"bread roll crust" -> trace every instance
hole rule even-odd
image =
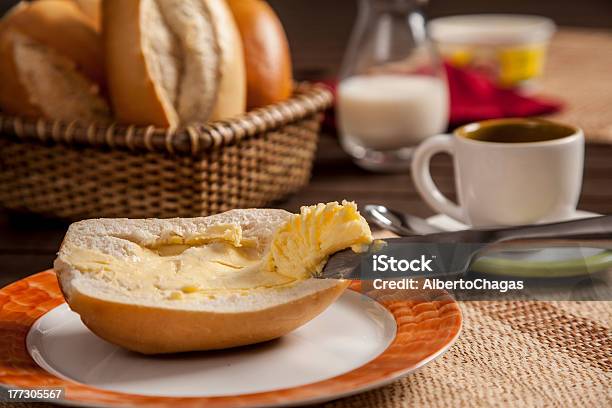
[[[225,349],[267,341],[280,337],[296,329],[318,315],[337,299],[348,286],[350,281],[339,281],[335,285],[286,303],[281,304],[266,309],[249,312],[227,313],[159,308],[118,302],[92,297],[74,290],[70,302],[71,309],[79,314],[87,327],[101,338],[125,348],[145,354],[159,354],[203,350]]]
[[[247,68],[247,109],[252,109],[280,102],[287,99],[291,96],[293,87],[292,68],[289,45],[282,24],[272,8],[264,0],[227,0],[238,24],[245,51],[245,60]]]
[[[108,0],[103,3],[103,27],[106,61],[111,97],[118,121],[131,124],[170,127],[227,118],[243,113],[246,107],[246,78],[241,40],[233,18],[224,0],[191,0],[183,6],[197,10],[192,13],[182,13],[181,18],[192,18],[183,22],[178,22],[158,0],[136,0],[132,1]],[[200,20],[205,20],[206,28],[212,28],[214,44],[193,40],[201,36],[207,37],[198,26]],[[153,37],[158,33],[169,42],[175,41],[176,52],[172,55],[163,55],[163,42]],[[146,15],[152,11],[159,15],[155,20]],[[200,59],[201,64],[195,64],[195,59]],[[211,79],[211,69],[216,77]],[[169,78],[176,74],[179,78]],[[177,86],[179,95],[175,94]]]
[[[74,61],[79,70],[96,83],[103,84],[105,77],[101,39],[88,18],[73,3],[60,0],[47,0],[42,2],[35,2],[27,4],[21,3],[3,20],[2,27],[15,29],[39,43],[47,46],[69,59]]]
[[[62,0],[72,3],[77,6],[82,13],[88,18],[95,29],[99,31],[101,23],[101,8],[102,0]],[[36,0],[39,1],[49,1],[47,0]],[[57,1],[55,0],[49,0],[52,1]]]
[[[25,89],[17,78],[19,78],[14,56],[16,44],[14,40],[15,31],[4,28],[4,30],[0,29],[0,78],[4,79],[0,85],[0,105],[5,112],[14,115],[22,115],[28,117],[38,117],[43,116],[41,109],[30,102],[30,97]],[[13,78],[13,80],[6,80],[9,78]]]
[[[102,60],[101,40],[87,17],[72,3],[60,0],[47,0],[47,1],[28,3],[23,2],[14,7],[0,22],[0,77],[4,78],[0,86],[0,105],[5,112],[15,115],[34,117],[47,116],[53,119],[75,120],[79,119],[108,120],[110,116],[104,97],[104,70]],[[68,84],[66,88],[58,87],[50,95],[57,95],[60,100],[40,100],[41,93],[36,94],[36,81],[32,81],[31,74],[24,71],[38,71],[38,76],[55,70],[55,74],[61,75],[63,69],[65,74],[63,85]],[[21,60],[19,51],[29,49],[43,59],[47,59],[46,63],[35,66],[29,61]],[[79,109],[72,111],[63,106],[62,97],[78,96],[73,102]],[[45,84],[47,89],[53,91],[55,83],[50,79]],[[79,78],[78,84],[70,85],[70,78]],[[57,66],[53,63],[61,60],[63,62]],[[67,89],[71,94],[63,94]],[[42,82],[47,79],[39,78]]]
[[[101,0],[72,0],[81,10],[92,22],[95,28],[99,30],[101,23]]]
[[[214,121],[236,116],[243,113],[247,107],[247,76],[244,55],[244,48],[240,34],[234,18],[225,0],[209,0],[209,7],[213,20],[218,22],[217,26],[217,33],[221,54],[221,67],[219,88],[217,101],[210,120]]]
[[[144,55],[141,50],[140,0],[135,1],[115,0],[104,0],[102,13],[103,17],[102,27],[106,69],[108,74],[109,90],[114,112],[118,121],[138,125],[154,125],[167,128],[173,120],[166,113],[147,68]]]

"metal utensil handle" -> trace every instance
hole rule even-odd
[[[595,241],[605,245],[605,241],[612,241],[612,216],[602,216],[559,223],[536,225],[530,226],[516,227],[500,230],[496,234],[495,243],[511,243],[526,242],[536,240],[540,243],[543,241],[554,243],[564,243],[578,245],[592,245]]]
[[[612,250],[612,238],[602,238],[601,236],[583,235],[578,235],[574,236],[567,236],[562,239],[539,238],[516,239],[498,242],[485,246],[486,251],[521,250],[538,248],[561,247],[574,247],[595,248],[608,250]]]

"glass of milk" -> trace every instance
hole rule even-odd
[[[448,124],[449,108],[448,89],[441,60],[435,52],[426,35],[425,21],[418,8],[424,0],[359,0],[359,14],[341,70],[337,101],[338,127],[343,148],[352,156],[357,164],[366,169],[376,171],[395,171],[409,169],[413,151],[424,138],[445,132]]]

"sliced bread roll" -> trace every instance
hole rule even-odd
[[[104,76],[101,41],[90,20],[72,3],[59,0],[48,0],[34,3],[21,2],[8,13],[0,23],[0,106],[1,110],[14,115],[36,117],[43,116],[52,119],[69,121],[76,120],[105,122],[111,119],[110,109],[103,95]]]
[[[103,2],[103,31],[105,38],[105,51],[111,98],[116,115],[120,121],[132,124],[171,127],[232,117],[244,112],[246,105],[246,78],[242,44],[235,22],[224,0],[108,0]]]
[[[150,354],[227,348],[260,342],[280,337],[311,320],[331,304],[348,285],[348,281],[315,279],[277,270],[285,264],[276,264],[270,250],[273,240],[282,239],[275,246],[275,254],[279,253],[282,242],[290,241],[283,254],[287,255],[299,248],[295,244],[304,232],[301,222],[305,215],[294,215],[282,210],[233,210],[205,218],[159,220],[106,219],[82,221],[70,226],[54,265],[66,300],[88,328],[108,341],[134,351]],[[372,240],[367,223],[359,216],[365,228],[339,237],[343,247]],[[329,212],[318,209],[317,218],[310,218],[312,232],[335,217],[346,214],[337,212],[338,203],[331,203]],[[303,256],[323,262],[329,254],[314,246],[310,254],[294,253],[295,263]],[[294,238],[287,238],[292,227]]]

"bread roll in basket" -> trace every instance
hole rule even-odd
[[[101,24],[68,0],[45,0],[17,5],[0,23],[0,73],[5,79],[0,86],[0,204],[7,208],[72,219],[99,217],[155,218],[201,216],[233,209],[264,206],[297,190],[308,182],[323,112],[331,103],[332,95],[323,87],[304,83],[295,86],[289,99],[262,93],[258,103],[277,102],[245,111],[247,102],[247,72],[250,61],[240,36],[256,31],[237,25],[225,0],[139,0],[103,2]],[[287,93],[286,85],[278,90]]]

